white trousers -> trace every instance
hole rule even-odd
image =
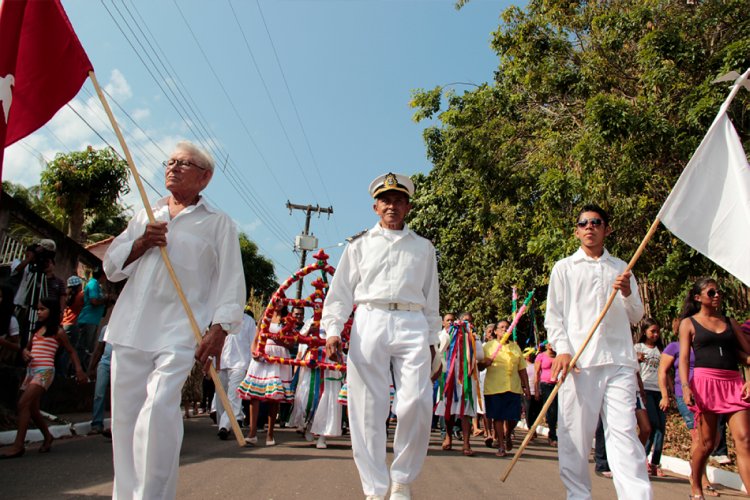
[[[114,500],[147,499],[175,499],[176,493],[180,450],[183,436],[183,427],[180,409],[181,390],[193,365],[195,349],[183,346],[175,346],[156,352],[148,352],[114,344],[111,365],[112,389],[112,429],[113,459],[115,473],[113,495]]]
[[[634,368],[608,365],[582,369],[580,373],[572,373],[567,377],[558,394],[558,440],[559,468],[562,481],[567,488],[567,500],[588,500],[592,498],[589,460],[594,436],[600,414],[603,421],[608,462],[613,473],[614,484],[619,499],[651,500],[653,496],[646,468],[646,453],[636,434],[635,399],[637,384]]]
[[[386,495],[391,480],[404,484],[412,483],[421,471],[429,444],[432,400],[430,376],[431,363],[428,336],[428,326],[423,312],[387,311],[363,306],[357,309],[352,331],[347,369],[348,395],[348,406],[353,454],[365,495]],[[386,463],[386,424],[390,405],[391,365],[395,381],[396,393],[393,410],[398,420],[393,445],[394,459],[389,473]]]
[[[246,373],[246,369],[231,368],[229,369],[222,369],[218,371],[219,380],[227,394],[233,414],[236,420],[241,422],[244,418],[242,410],[242,401],[237,392],[237,389],[244,379]],[[216,393],[215,393],[212,406],[216,411],[218,427],[231,431],[232,427],[229,415],[225,412],[224,407]]]

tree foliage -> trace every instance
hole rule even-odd
[[[258,252],[258,246],[252,241],[248,237],[245,233],[240,233],[239,236],[241,255],[248,297],[253,297],[257,303],[259,298],[261,303],[265,305],[272,294],[278,289],[273,263]],[[255,319],[259,320],[258,315]]]
[[[594,201],[612,213],[614,232],[609,238],[608,250],[626,260],[632,256],[682,170],[708,128],[729,88],[710,82],[730,70],[744,71],[750,64],[750,24],[746,0],[689,3],[641,0],[599,2],[531,0],[526,8],[510,7],[502,13],[500,26],[491,39],[499,60],[494,81],[462,94],[441,87],[413,92],[414,120],[438,119],[424,131],[427,154],[434,166],[429,175],[416,177],[417,191],[409,225],[435,243],[440,259],[442,306],[449,310],[471,309],[481,322],[509,314],[511,285],[527,290],[536,287],[541,301],[553,262],[574,251],[573,225],[579,206]],[[652,315],[664,321],[674,314],[691,279],[702,274],[725,275],[722,271],[661,228],[635,267]],[[747,149],[750,130],[749,93],[740,92],[729,112]],[[729,308],[747,308],[746,295],[743,302],[729,303]],[[746,293],[736,281],[726,278],[728,286]]]
[[[53,161],[48,164],[41,174],[41,184],[43,192],[48,196],[53,197],[69,218],[68,236],[79,242],[83,241],[83,227],[87,217],[102,216],[106,219],[117,215],[118,211],[112,209],[119,197],[129,191],[127,162],[119,158],[111,148],[96,150],[90,146],[86,150],[67,154],[58,153]]]

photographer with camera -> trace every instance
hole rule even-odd
[[[29,328],[36,320],[36,308],[31,306],[36,305],[41,297],[50,297],[59,301],[61,310],[65,309],[65,301],[67,293],[65,282],[54,274],[55,270],[55,263],[56,243],[50,239],[41,239],[27,248],[24,259],[11,264],[11,279],[19,283],[14,300],[17,310],[17,317],[20,324],[22,345],[25,345]]]

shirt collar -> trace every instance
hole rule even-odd
[[[202,206],[208,211],[212,213],[216,213],[218,211],[214,207],[207,202],[205,196],[201,195],[197,204],[190,206],[195,207],[189,211],[192,211],[198,207]],[[168,208],[168,201],[171,196],[166,196],[154,202],[154,210]],[[187,210],[190,207],[186,207]]]
[[[404,224],[404,229],[400,231],[388,230],[382,227],[378,221],[370,232],[374,234],[383,235],[388,231],[392,233],[395,233],[403,237],[410,235],[412,233],[407,224]]]
[[[574,253],[572,257],[575,262],[588,261],[592,262],[601,261],[608,261],[613,259],[611,255],[605,247],[603,250],[603,254],[597,259],[592,258],[587,255],[580,246],[579,249]]]

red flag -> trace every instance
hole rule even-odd
[[[59,0],[1,0],[0,5],[0,147],[0,178],[2,174],[3,149],[21,139],[39,128],[52,118],[57,111],[77,94],[93,67],[81,45]]]

